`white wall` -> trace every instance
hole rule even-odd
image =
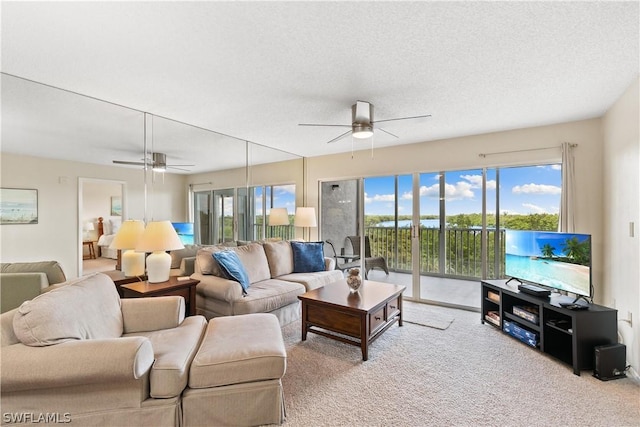
[[[617,102],[612,106],[603,119],[604,151],[604,192],[603,205],[605,246],[604,265],[606,289],[605,303],[618,309],[619,329],[627,346],[627,359],[637,374],[640,370],[640,204],[640,132],[639,128],[640,116],[639,100],[640,96],[640,81],[638,77]],[[630,235],[630,223],[633,223],[634,235]],[[620,321],[631,317],[632,323]]]
[[[78,211],[78,186],[79,178],[109,179],[127,182],[127,194],[123,199],[123,209],[127,214],[127,218],[144,219],[144,177],[142,169],[114,167],[18,155],[2,152],[0,163],[1,168],[0,181],[3,187],[38,189],[38,224],[30,225],[0,225],[0,259],[4,262],[17,262],[47,260],[56,260],[60,262],[68,278],[72,278],[77,276],[81,259],[81,249],[80,241],[82,226]],[[166,174],[163,182],[159,179],[149,186],[148,219],[182,221],[186,218],[186,179],[183,175]]]

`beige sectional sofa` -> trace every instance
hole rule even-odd
[[[281,380],[286,368],[286,354],[278,321],[273,315],[263,314],[214,319],[208,324],[203,316],[184,317],[185,307],[184,298],[175,296],[131,299],[120,299],[112,281],[108,276],[98,273],[59,284],[53,289],[0,316],[2,338],[0,366],[3,424],[22,425],[51,422],[85,425],[170,426],[279,424],[284,421],[284,405]]]
[[[197,252],[195,263],[195,271],[191,277],[200,281],[197,287],[196,301],[197,313],[203,315],[207,318],[255,313],[272,313],[277,317],[282,326],[300,318],[300,313],[298,296],[309,290],[315,289],[343,278],[342,272],[335,269],[335,262],[333,258],[323,257],[325,271],[319,271],[295,273],[294,256],[290,241],[273,241],[271,242],[251,243],[235,247],[213,246],[201,247]],[[214,252],[229,250],[236,252],[249,277],[250,285],[245,295],[238,281],[229,280],[212,256]]]

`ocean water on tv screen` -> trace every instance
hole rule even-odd
[[[584,296],[591,296],[591,274],[590,267],[591,243],[589,235],[553,232],[506,230],[505,272],[507,276]]]

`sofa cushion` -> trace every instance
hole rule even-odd
[[[229,242],[211,246],[200,246],[196,254],[196,263],[197,271],[206,275],[214,275],[220,277],[226,277],[219,264],[212,256],[213,252],[223,251],[236,246],[236,242]]]
[[[226,251],[214,252],[213,256],[218,262],[229,278],[238,282],[242,286],[243,292],[245,294],[251,283],[249,281],[249,277],[245,269],[236,252],[227,249]]]
[[[278,279],[299,283],[305,286],[306,290],[308,291],[319,288],[334,282],[344,279],[343,273],[339,270],[331,270],[329,271],[325,271],[305,273],[295,273],[278,277]]]
[[[112,280],[106,274],[96,273],[91,275],[68,281],[66,285],[40,295],[32,300],[24,302],[17,310],[13,320],[14,331],[19,340],[25,345],[34,346],[46,346],[74,340],[118,338],[123,334],[123,321],[120,303],[120,299]]]
[[[252,243],[247,245],[240,246],[231,249],[236,252],[239,258],[246,270],[251,284],[271,278],[271,275],[267,258],[262,244]]]
[[[297,296],[306,292],[305,287],[298,283],[276,279],[269,279],[259,282],[253,283],[249,293],[244,297],[232,302],[234,315],[256,313],[267,313],[281,308],[291,304],[299,302]]]
[[[178,250],[173,250],[170,252],[171,260],[171,269],[176,269],[181,267],[181,262],[183,258],[188,257],[195,257],[200,247],[201,246],[195,245],[187,245],[182,249]]]
[[[293,255],[291,244],[287,241],[279,241],[277,242],[265,242],[263,245],[268,262],[271,274],[271,278],[275,278],[283,275],[292,273],[294,268]]]
[[[293,254],[294,273],[303,273],[323,271],[325,267],[323,248],[323,242],[299,242],[293,241],[290,242]]]

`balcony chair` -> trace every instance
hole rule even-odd
[[[371,269],[375,268],[379,268],[385,271],[388,276],[389,271],[385,257],[379,256],[372,256],[371,251],[370,240],[368,236],[365,236],[365,279],[368,278],[368,273]],[[353,249],[353,253],[357,255],[361,254],[360,247],[360,236],[347,236],[351,244]]]
[[[342,257],[338,257],[333,241],[331,239],[327,239],[325,242],[330,246],[332,251],[332,255],[336,262],[336,269],[343,271],[341,272],[347,271],[353,268],[360,268],[360,261],[356,260],[345,262],[346,258]]]

